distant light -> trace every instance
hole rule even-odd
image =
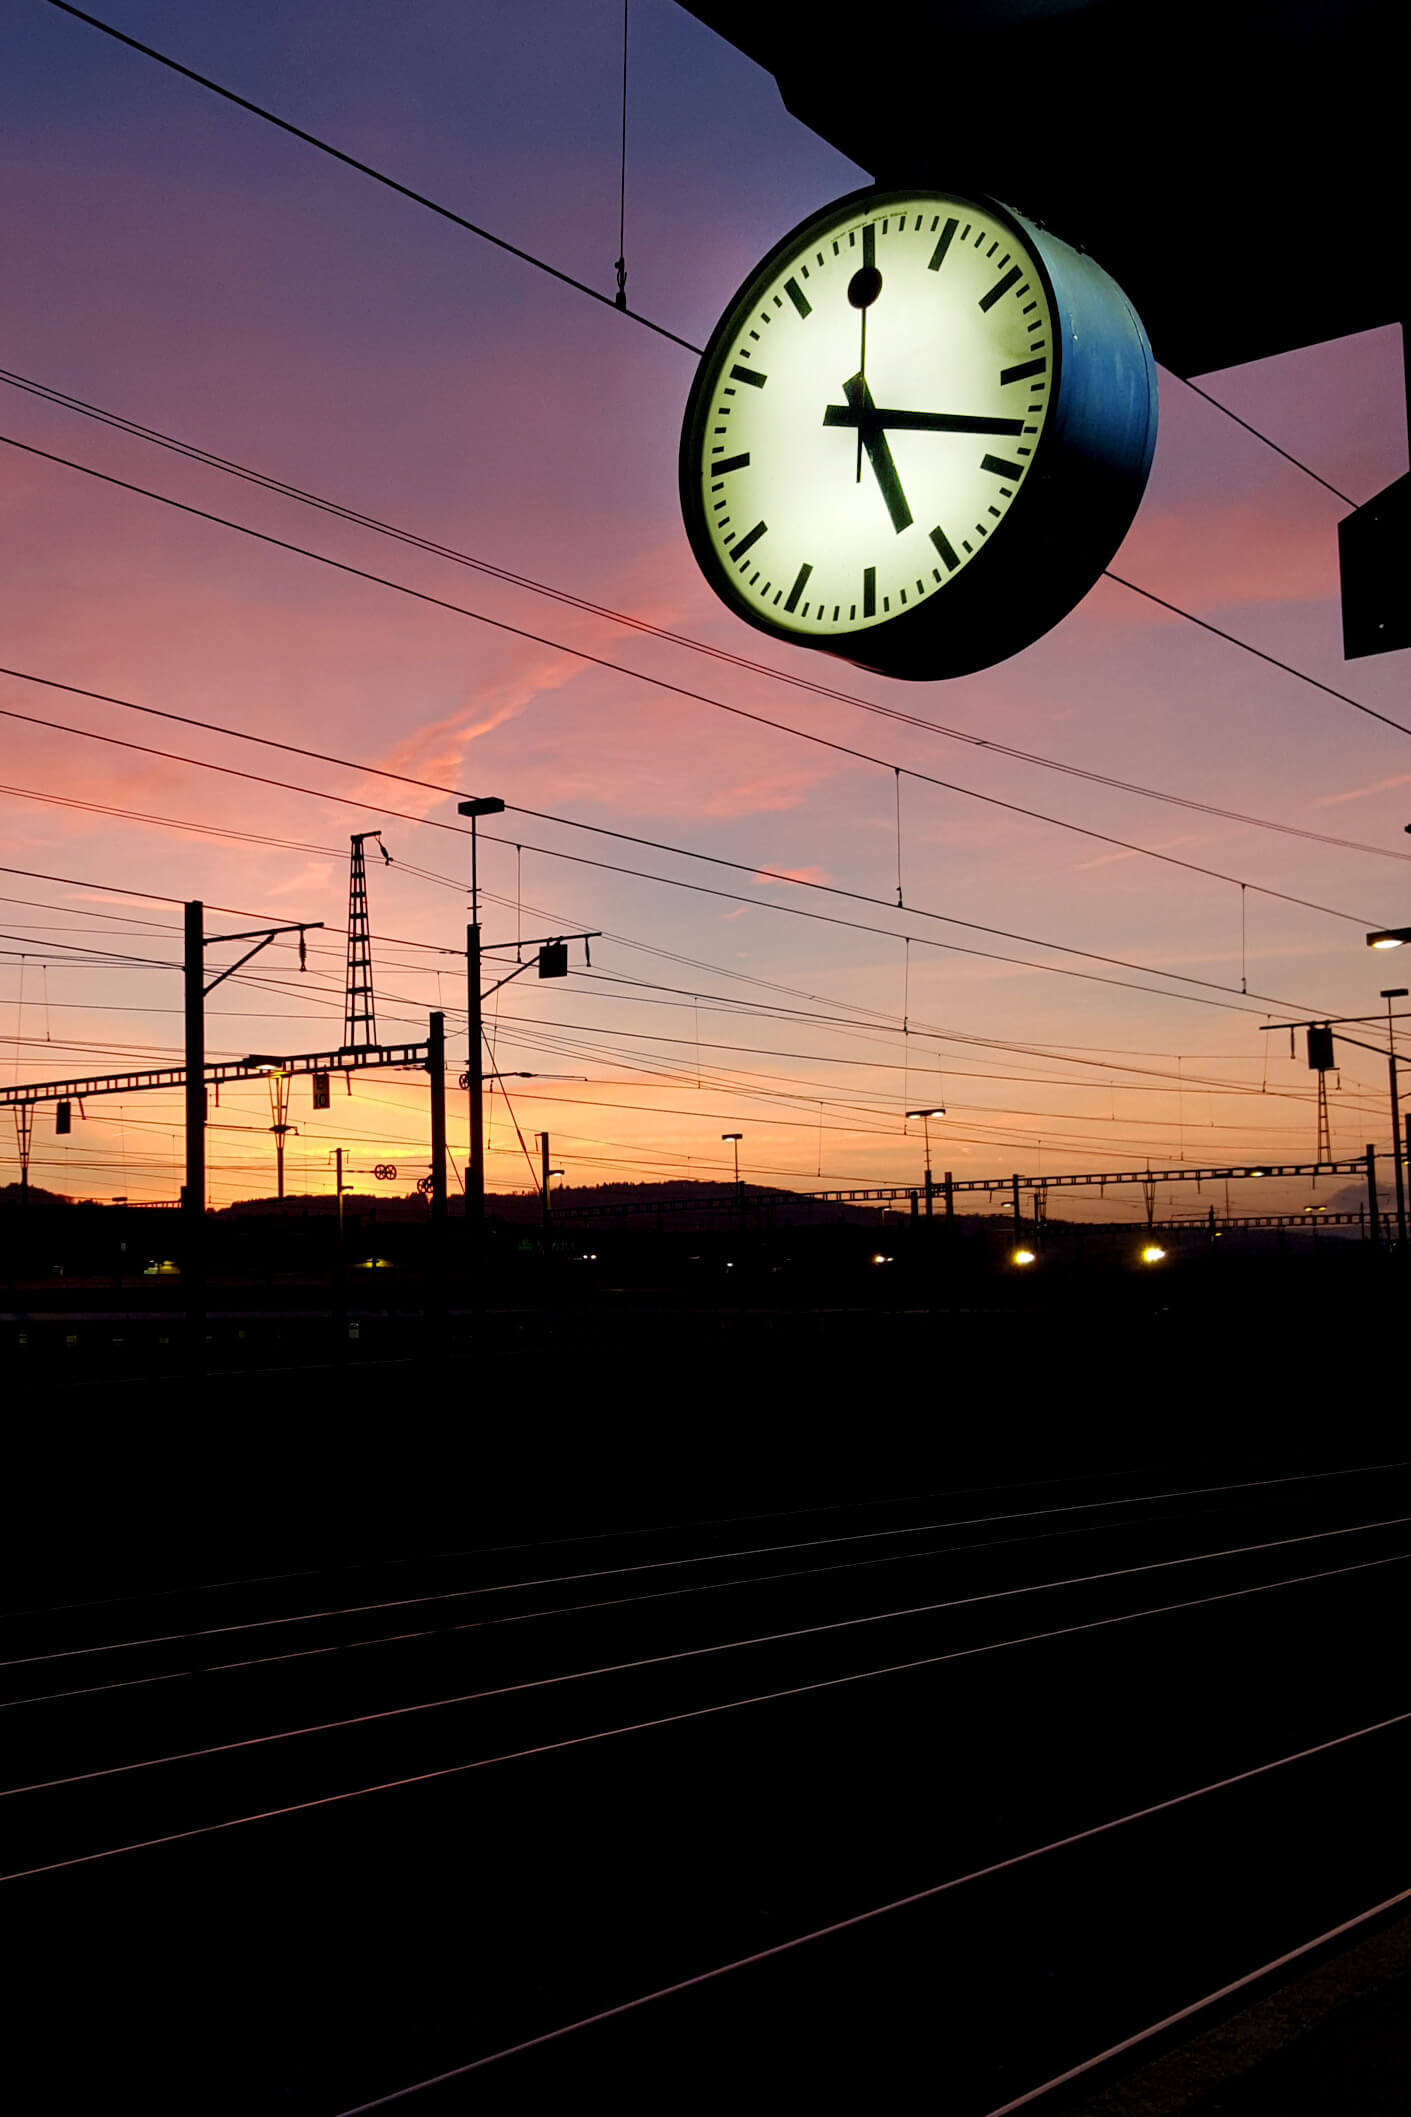
[[[1025,1248],[1020,1248],[1013,1252],[1011,1261],[1017,1266],[1029,1266],[1037,1260],[1034,1252]]]
[[[905,1113],[908,1120],[920,1118],[941,1117],[947,1114],[943,1105],[929,1108],[919,1108],[910,1110]]]
[[[1375,950],[1391,949],[1405,945],[1411,941],[1411,927],[1404,927],[1397,929],[1387,929],[1369,933],[1366,937],[1367,946]]]
[[[1157,1264],[1165,1259],[1166,1253],[1163,1248],[1155,1244],[1147,1244],[1141,1251],[1141,1261],[1149,1265]]]

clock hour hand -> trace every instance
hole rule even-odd
[[[863,377],[859,374],[843,385],[847,405],[825,407],[824,425],[856,425],[895,531],[899,534],[912,524],[913,517],[903,492],[891,453]]]
[[[847,404],[826,406],[823,423],[828,426],[848,427],[858,424],[879,430],[920,431],[982,435],[1015,436],[1024,430],[1023,419],[872,407],[870,400],[860,418],[851,398]]]

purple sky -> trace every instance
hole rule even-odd
[[[507,818],[506,837],[836,914],[885,931],[861,933],[490,845],[484,870],[496,935],[602,927],[592,978],[542,987],[532,977],[506,989],[497,1052],[502,1066],[588,1076],[593,1085],[520,1084],[524,1134],[547,1125],[570,1180],[718,1173],[743,1131],[742,1167],[764,1181],[914,1181],[921,1145],[907,1103],[943,1098],[949,1108],[937,1165],[960,1175],[1312,1155],[1311,1074],[1241,996],[1241,891],[960,795],[903,782],[902,872],[908,904],[1212,984],[1165,996],[931,946],[944,940],[1147,985],[1163,980],[893,910],[896,763],[1353,914],[1346,921],[1247,892],[1244,976],[1275,1013],[1365,1013],[1398,967],[1363,947],[1363,924],[1403,923],[1410,898],[1411,745],[1392,731],[1104,581],[1055,633],[1002,667],[947,685],[901,686],[768,642],[725,614],[695,572],[678,519],[677,429],[693,357],[33,0],[8,0],[1,17],[2,365],[526,575],[768,664],[945,725],[1199,800],[1385,848],[1381,856],[1287,838],[1112,791],[949,741],[709,660],[312,513],[5,388],[1,431],[509,622],[869,752],[881,766],[854,762],[217,529],[6,448],[0,486],[5,663],[544,810],[864,892],[881,905],[854,905],[558,826]],[[610,293],[616,252],[620,11],[615,0],[248,0],[239,10],[113,0],[109,19]],[[296,842],[263,847],[3,794],[9,865],[341,926],[346,905],[346,842],[383,802],[427,821],[385,820],[397,866],[372,875],[375,963],[389,1037],[424,1034],[425,1011],[460,997],[455,960],[420,954],[383,937],[455,945],[466,850],[433,826],[455,803],[0,678],[0,705],[249,769],[367,802],[364,809],[243,784],[193,768],[6,721],[4,786]],[[863,174],[787,116],[770,80],[668,0],[633,0],[627,210],[632,306],[700,344],[746,272],[790,225]],[[1405,656],[1341,661],[1334,498],[1168,376],[1147,497],[1114,570],[1397,717],[1406,718]],[[173,933],[123,924],[122,900],[9,875],[1,879],[0,1056],[22,1080],[175,1051],[180,987],[171,970],[61,966],[63,937],[175,960]],[[1357,500],[1407,467],[1400,338],[1394,330],[1204,379],[1211,391]],[[36,1126],[35,1181],[93,1195],[175,1196],[177,1098],[101,1105],[63,1142]],[[289,954],[212,1000],[213,1054],[312,1049],[341,1039],[341,938],[297,986]],[[316,1118],[296,1085],[291,1188],[326,1188],[335,1144],[357,1169],[399,1148],[410,1181],[425,1164],[424,1092],[392,1075]],[[1370,1055],[1347,1064],[1332,1119],[1342,1154],[1385,1143],[1384,1072]],[[215,1202],[271,1187],[269,1142],[242,1130],[212,1142]],[[502,1108],[494,1121],[491,1183],[528,1179]],[[267,1124],[261,1089],[226,1096],[220,1119]],[[134,901],[130,917],[174,922],[177,910]]]

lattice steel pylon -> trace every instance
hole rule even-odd
[[[380,830],[351,835],[351,851],[345,998],[345,1020],[343,1050],[377,1044],[364,844],[369,839],[377,840],[385,863],[390,864],[392,858],[381,842]]]
[[[1317,1146],[1315,1159],[1320,1161],[1332,1159],[1327,1081],[1327,1071],[1319,1069],[1317,1073]]]

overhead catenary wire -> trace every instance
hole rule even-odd
[[[894,939],[901,938],[893,930],[800,906],[748,896],[716,886],[641,870],[557,848],[536,845],[525,847],[548,858],[702,895],[711,896],[758,909]],[[1240,1006],[1236,1001],[1212,999],[1201,993],[1180,992],[1073,968],[1067,965],[1042,963],[927,936],[912,936],[919,946],[1005,964],[1012,968],[1037,970],[1183,1002],[1247,1014],[1267,1014],[1267,1007]],[[114,805],[54,794],[42,790],[0,785],[0,793],[93,813],[115,815],[152,824],[191,831],[199,835],[216,835],[302,850],[307,848],[293,841],[190,820],[167,818]],[[1238,989],[1216,981],[1195,979],[1179,972],[1170,972],[1044,941],[1033,943],[1056,951],[1142,970],[1148,975],[1206,987],[1211,992],[1234,992]],[[373,804],[311,789],[291,788],[315,798],[399,818],[404,821],[463,835],[454,825]],[[1247,996],[1275,1007],[1294,1009],[1298,1014],[1327,1012],[1311,1008],[1304,1002],[1258,993]],[[798,887],[822,889],[828,893],[854,897],[861,902],[879,901],[829,885],[780,876]],[[913,908],[912,916],[937,919],[944,923],[975,927],[978,922],[967,922]],[[215,770],[234,773],[234,768],[213,766]],[[260,775],[235,773],[236,776],[258,779]],[[491,833],[480,831],[482,841],[493,838]],[[508,844],[513,841],[495,838],[493,842]]]
[[[608,308],[620,307],[614,299],[451,209],[258,104],[64,0],[48,0],[56,8],[301,141],[526,264]],[[642,327],[696,354],[700,349],[648,317],[626,310],[622,310]]]
[[[647,330],[699,357],[703,349],[644,315],[626,308],[625,299],[611,298],[529,252],[295,124],[65,0],[50,0],[50,4],[94,29],[395,192],[407,199],[602,305],[610,305]],[[1178,377],[1188,389],[1349,506],[1357,504],[1317,472],[1187,377]],[[627,56],[627,15],[624,1],[621,194],[619,248],[623,247],[625,196]]]
[[[766,727],[863,764],[890,771],[895,775],[897,854],[897,908],[902,910],[900,793],[902,777],[1036,821],[1129,853],[1243,889],[1252,888],[1263,895],[1358,924],[1365,924],[1367,915],[1346,913],[1315,900],[1242,878],[1161,849],[1154,848],[1006,799],[873,754],[694,691],[622,665],[585,655],[584,650],[563,646],[562,651],[696,702]],[[0,665],[0,675],[180,725],[191,726],[229,738],[443,794],[461,796],[464,790],[369,763],[353,760],[195,716],[148,705],[27,671]],[[591,825],[510,804],[511,812],[539,817],[634,843],[652,845],[658,842],[602,826]],[[39,725],[62,727],[66,725],[23,714],[14,709],[0,709],[15,720],[32,720]],[[479,621],[499,626],[500,621],[486,617],[463,606],[446,604],[448,608]],[[559,643],[539,638],[536,643],[558,648]],[[1341,849],[1368,850],[1348,842]],[[185,763],[204,764],[205,760],[187,759]],[[92,735],[92,731],[71,729],[67,731]],[[388,581],[381,584],[400,589],[401,585]],[[406,590],[409,594],[420,595],[420,591]],[[381,576],[365,576],[381,582]]]
[[[738,669],[912,728],[1087,782],[1253,828],[1406,862],[1411,854],[1260,817],[1130,781],[969,732],[820,682],[620,611],[423,536],[93,404],[1,367],[0,380],[33,396],[256,486],[523,590]]]

